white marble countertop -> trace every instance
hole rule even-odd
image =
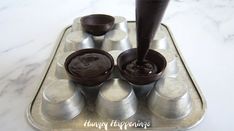
[[[123,16],[130,20],[134,20],[135,16],[135,9],[134,0],[42,0],[38,1],[28,0],[21,1],[13,0],[0,0],[0,58],[1,62],[0,67],[0,130],[5,131],[29,131],[33,130],[28,124],[25,118],[25,111],[34,96],[37,89],[36,86],[51,53],[58,35],[66,25],[70,25],[75,17],[95,13],[104,13]],[[234,116],[234,104],[232,101],[234,98],[233,91],[234,93],[234,59],[234,0],[172,0],[162,21],[170,27],[185,58],[197,82],[200,86],[208,103],[208,107],[205,118],[201,124],[190,130],[197,131],[226,131],[234,130],[234,126],[233,122]]]

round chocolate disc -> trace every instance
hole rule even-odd
[[[108,57],[102,54],[94,53],[89,53],[85,54],[79,55],[73,58],[70,62],[68,66],[70,72],[75,75],[79,75],[81,77],[95,77],[105,73],[107,71],[111,68],[111,62]]]

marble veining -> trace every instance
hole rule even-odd
[[[38,1],[26,0],[22,1],[10,0],[2,0],[0,3],[0,93],[0,131],[29,131],[33,130],[29,125],[25,118],[25,111],[36,92],[38,82],[42,75],[42,72],[49,59],[57,37],[64,27],[71,24],[74,18],[93,13],[104,13],[123,16],[130,20],[135,20],[135,9],[134,0],[71,0],[67,1],[63,0],[42,0]],[[203,90],[208,103],[208,110],[204,121],[197,127],[191,130],[197,131],[210,130],[214,131],[234,129],[233,123],[234,113],[234,106],[228,101],[234,99],[233,92],[234,61],[233,63],[234,51],[234,0],[171,0],[168,9],[162,22],[170,27],[183,54],[197,82]]]

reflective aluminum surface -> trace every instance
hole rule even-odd
[[[137,126],[127,126],[121,130],[150,130],[161,131],[163,130],[170,131],[190,129],[199,123],[203,118],[206,108],[206,102],[198,86],[195,82],[193,77],[189,71],[183,58],[173,38],[171,33],[168,28],[163,24],[160,31],[163,32],[167,40],[167,42],[170,48],[165,50],[169,52],[176,56],[177,64],[179,70],[176,78],[179,78],[179,82],[186,83],[191,100],[192,104],[192,108],[189,114],[177,119],[169,119],[165,117],[161,117],[164,115],[156,115],[149,110],[148,105],[145,99],[141,100],[138,96],[138,105],[136,113],[134,115],[127,119],[116,121],[122,123],[134,123],[139,125]],[[56,69],[56,65],[58,60],[64,53],[64,46],[66,43],[66,36],[72,32],[71,26],[65,29],[65,30],[58,39],[57,46],[54,50],[43,76],[40,81],[36,95],[34,98],[27,111],[27,117],[29,122],[34,128],[45,131],[48,130],[57,130],[62,131],[66,130],[73,131],[81,130],[83,131],[104,130],[104,128],[100,129],[96,127],[88,126],[88,122],[106,122],[109,131],[116,130],[120,130],[119,126],[111,126],[111,123],[116,122],[115,120],[109,119],[102,117],[97,113],[95,101],[91,101],[97,99],[93,98],[88,98],[85,95],[85,105],[83,109],[78,116],[73,118],[73,119],[61,121],[48,119],[41,111],[43,91],[51,82],[60,80],[55,76]],[[128,22],[128,36],[131,44],[133,48],[136,47],[136,43],[135,22]],[[95,44],[96,47],[96,41]]]
[[[115,50],[123,50],[123,51],[131,48],[131,44],[129,40],[128,35],[127,33],[120,30],[113,30],[109,32],[105,35],[104,40],[102,46],[102,50],[104,50],[108,52],[108,51]]]
[[[94,43],[91,35],[88,34],[83,32],[84,31],[76,31],[69,33],[66,37],[66,42],[64,46],[64,50],[65,52],[70,51],[75,51],[80,49],[93,48],[94,48]]]
[[[46,87],[43,92],[42,103],[42,107],[41,105],[42,111],[42,112],[46,118],[57,120],[64,120],[71,119],[77,116],[82,110],[84,106],[84,99],[81,93],[79,88],[76,88],[74,84],[71,82],[67,80],[59,80],[53,82]]]
[[[76,17],[78,18],[74,19],[72,26],[72,31],[75,31],[82,30],[81,22],[80,21],[81,17]]]
[[[92,86],[87,86],[76,84],[77,87],[79,87],[85,96],[86,99],[90,99],[91,101],[95,101],[98,94],[101,86],[102,86],[103,83],[98,85]]]
[[[114,60],[114,64],[115,66],[111,76],[113,78],[119,78],[123,79],[122,75],[121,77],[119,70],[118,72],[117,61],[117,57],[124,51],[120,50],[112,50],[107,53],[111,54],[111,56],[112,56]]]
[[[114,60],[114,63],[116,67],[117,65],[117,57],[124,51],[120,50],[112,50],[107,53],[111,54]]]
[[[137,85],[130,83],[129,83],[132,87],[133,88],[136,95],[140,98],[145,97],[150,93],[156,82],[154,82],[144,85]]]
[[[57,78],[62,79],[67,79],[68,77],[65,70],[64,66],[65,60],[72,52],[67,52],[63,54],[58,60],[56,65],[56,69],[55,74]]]
[[[192,105],[190,95],[188,92],[188,89],[186,83],[183,82],[178,79],[172,78],[166,78],[158,81],[154,88],[149,96],[148,102],[148,106],[151,111],[156,115],[159,115],[166,118],[173,119],[179,119],[184,117],[190,113],[192,108]]]
[[[97,100],[96,106],[96,110],[99,115],[105,118],[116,119],[120,120],[129,118],[130,116],[134,115],[137,109],[137,100],[134,92],[132,88],[130,88],[128,83],[126,81],[119,79],[111,79],[107,81],[101,86]]]
[[[167,77],[171,77],[175,78],[178,74],[179,70],[177,63],[176,55],[174,53],[166,51],[166,50],[159,49],[155,50],[157,51],[163,55],[166,59],[167,63],[167,66],[165,70],[164,76]]]
[[[167,40],[167,38],[165,32],[161,31],[162,30],[160,27],[154,36],[153,40],[151,41],[150,48],[153,49],[162,49],[166,50],[169,49],[169,44]]]
[[[115,21],[113,29],[121,30],[125,32],[128,32],[128,27],[127,22],[125,18],[121,16],[115,16],[114,19],[115,17]]]

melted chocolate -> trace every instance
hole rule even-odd
[[[138,76],[146,76],[152,74],[157,73],[157,66],[155,64],[148,61],[144,61],[141,65],[137,64],[137,62],[138,61],[134,60],[130,62],[125,65],[124,65],[123,69],[124,67],[124,71],[130,74]]]
[[[86,53],[88,54],[79,55],[72,59],[68,66],[69,72],[75,75],[79,75],[81,77],[95,77],[101,75],[105,73],[109,70],[110,70],[111,66],[111,62],[108,57],[102,54],[94,53]]]
[[[145,57],[148,51],[150,43],[155,33],[155,32],[159,26],[165,10],[168,4],[169,0],[136,0],[136,17],[137,37],[137,64],[143,64],[144,60]]]
[[[152,39],[155,34],[155,32],[159,26],[165,10],[169,1],[170,0],[136,0],[136,17],[137,37],[137,60],[131,62],[126,64],[124,68],[126,72],[134,75],[141,76],[145,76],[149,75],[153,73],[157,73],[157,66],[151,62],[145,60],[145,57],[149,49],[149,46]]]

